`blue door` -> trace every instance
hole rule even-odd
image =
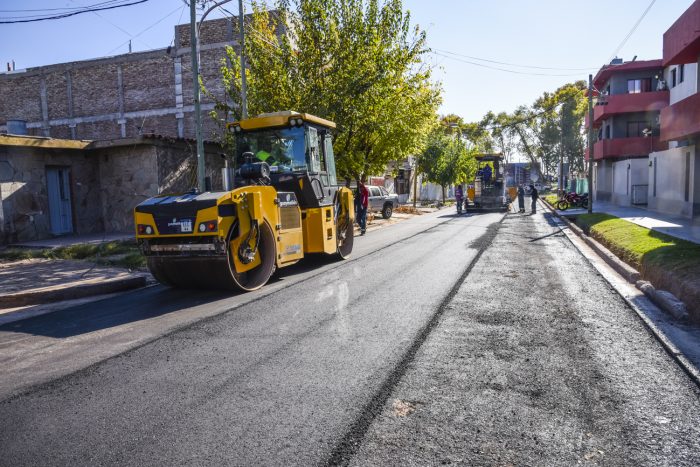
[[[69,169],[56,167],[51,167],[46,169],[50,221],[52,234],[57,235],[67,234],[72,232],[72,217],[69,178]]]

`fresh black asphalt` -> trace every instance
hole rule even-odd
[[[573,247],[548,214],[535,216],[510,214],[503,222],[490,248],[484,252],[397,384],[357,446],[341,463],[357,466],[374,465],[499,465],[565,466],[578,465],[643,466],[700,466],[700,393],[697,387],[669,356],[620,297]]]
[[[0,414],[7,428],[0,435],[0,450],[5,454],[0,461],[9,465],[34,465],[48,459],[56,465],[290,464],[305,465],[325,462],[395,371],[479,250],[469,246],[501,218],[501,214],[457,218],[446,212],[420,217],[412,224],[384,229],[358,240],[358,255],[353,260],[332,265],[322,274],[312,275],[288,287],[278,287],[274,293],[260,294],[252,301],[194,323],[65,377],[20,392],[0,403]],[[45,329],[51,323],[35,321],[32,329]],[[133,303],[142,310],[144,303]]]
[[[10,361],[14,381],[2,384],[6,395],[0,403],[0,465],[539,465],[698,465],[700,398],[697,388],[658,345],[627,306],[545,216],[485,214],[459,217],[443,211],[389,227],[358,239],[355,259],[282,275],[264,291],[233,297],[187,294],[159,289],[115,302],[134,316],[119,323],[94,325],[87,315],[73,332],[50,332],[51,314],[16,328],[0,327],[0,346],[25,346]],[[44,372],[53,360],[63,368],[56,378],[30,380],[31,371]],[[130,350],[108,354],[113,340]],[[118,314],[109,301],[101,305],[115,321]],[[56,317],[66,329],[70,311]],[[81,356],[94,347],[103,358]],[[130,331],[136,333],[130,348],[127,341]],[[23,355],[28,360],[24,368],[17,360]]]

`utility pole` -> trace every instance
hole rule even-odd
[[[416,208],[417,194],[417,188],[418,166],[418,162],[417,157],[414,157],[413,170],[413,206],[414,210]]]
[[[240,52],[241,74],[241,115],[242,119],[248,119],[247,108],[247,89],[245,56],[244,27],[244,17],[243,0],[239,0],[239,42]]]
[[[588,113],[589,117],[588,140],[589,155],[588,164],[588,181],[587,179],[588,187],[588,212],[589,214],[593,212],[593,164],[594,158],[593,135],[594,112],[593,111],[593,79],[592,74],[589,74],[588,99]]]
[[[197,159],[197,168],[198,190],[200,193],[206,191],[204,148],[202,136],[200,95],[199,76],[199,62],[197,54],[197,44],[198,40],[196,14],[196,0],[189,0],[190,6],[190,15],[191,25],[190,23],[192,69],[193,83],[194,113]]]
[[[564,185],[564,175],[563,177],[564,169],[563,165],[564,161],[564,147],[563,143],[564,139],[563,116],[563,105],[561,109],[560,126],[560,155],[558,180],[558,184],[559,190],[558,197],[561,198],[565,192]]]

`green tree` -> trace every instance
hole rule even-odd
[[[437,109],[441,102],[439,86],[431,82],[431,69],[422,61],[426,51],[426,33],[417,27],[411,27],[409,13],[404,11],[401,0],[279,0],[274,13],[264,11],[261,5],[256,5],[252,20],[246,27],[246,43],[248,98],[249,115],[290,109],[312,113],[336,122],[335,142],[336,166],[340,176],[358,178],[365,175],[384,171],[388,162],[403,159],[420,151],[425,138],[435,119]],[[239,118],[241,80],[238,56],[232,48],[228,50],[228,62],[222,65],[223,80],[231,102],[217,104],[218,118]]]
[[[444,203],[446,195],[445,190],[447,186],[457,183],[463,183],[473,178],[476,169],[475,150],[468,150],[463,141],[455,135],[446,134],[442,125],[437,127],[427,136],[424,150],[418,158],[418,170],[423,173],[427,181],[440,185],[442,189],[442,199]]]
[[[515,152],[524,155],[529,159],[531,169],[542,179],[542,169],[549,174],[557,173],[558,165],[562,156],[570,161],[572,170],[582,170],[585,142],[581,131],[586,105],[584,93],[586,84],[582,81],[564,85],[552,93],[546,92],[530,106],[521,105],[511,114],[501,113],[497,115],[490,112],[484,117],[484,121],[488,122],[494,147],[505,156],[507,161]]]

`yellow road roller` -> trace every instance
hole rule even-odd
[[[321,253],[348,259],[352,251],[354,211],[352,190],[337,185],[331,130],[336,127],[333,122],[305,113],[286,111],[261,115],[229,124],[228,129],[234,134],[235,152],[230,155],[234,173],[232,190],[161,195],[146,200],[135,208],[136,237],[141,251],[153,276],[161,283],[175,288],[210,288],[252,291],[265,285],[275,270],[296,263],[308,254]]]

